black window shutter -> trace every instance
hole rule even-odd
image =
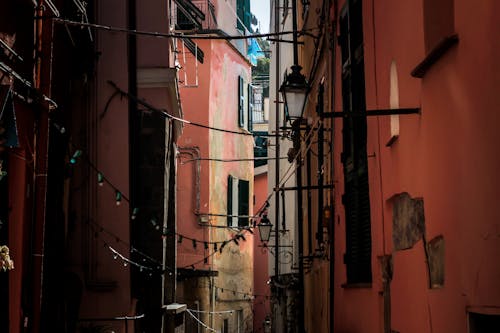
[[[227,200],[227,224],[228,226],[232,226],[232,221],[233,207],[232,196],[233,182],[233,178],[230,174],[228,177]]]
[[[238,78],[238,123],[239,127],[243,127],[244,125],[244,83],[243,79],[240,75]]]
[[[240,216],[238,219],[238,226],[243,227],[248,226],[248,217],[240,217],[243,216],[248,216],[249,212],[249,181],[245,180],[238,180],[238,215]]]
[[[345,260],[348,283],[368,283],[372,282],[371,269],[371,232],[368,173],[366,148],[367,132],[366,117],[344,117],[343,122],[343,143],[342,162],[344,166],[345,193],[343,197],[346,215],[346,253]],[[343,9],[340,20],[340,29],[341,35],[340,42],[343,66],[342,77],[342,87],[343,107],[345,112],[366,112],[364,69],[362,10],[362,0],[349,0]]]

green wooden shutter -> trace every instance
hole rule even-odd
[[[248,87],[248,130],[251,131],[253,130],[253,123],[254,97],[254,90],[253,86],[249,84]]]
[[[239,127],[243,127],[244,125],[244,81],[243,79],[240,75],[238,78],[238,123]]]
[[[227,192],[227,224],[228,226],[232,226],[232,221],[233,207],[232,195],[233,183],[233,178],[230,174],[228,177]]]
[[[249,181],[240,179],[238,182],[238,216],[248,216],[249,212]],[[243,227],[248,226],[248,217],[238,217],[238,226]]]

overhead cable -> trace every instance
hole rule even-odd
[[[128,92],[123,90],[119,87],[112,81],[107,81],[111,86],[122,95],[137,103],[141,105],[150,111],[159,113],[172,120],[178,121],[182,123],[211,130],[240,135],[249,136],[254,136],[254,133],[249,132],[245,131],[236,131],[220,128],[210,126],[193,122],[188,120],[171,115],[166,110],[157,108],[151,105],[138,97],[133,95]],[[271,136],[268,134],[255,134],[255,136]]]
[[[128,29],[92,23],[81,22],[58,18],[53,18],[54,22],[67,25],[82,27],[87,27],[95,29],[116,32],[120,32],[135,35],[163,38],[179,38],[199,40],[205,39],[206,40],[236,40],[256,38],[262,38],[285,35],[293,34],[293,31],[285,31],[273,33],[256,34],[246,35],[223,35],[225,36],[210,34],[203,34],[195,33],[191,34],[187,33],[166,33],[133,29]],[[300,34],[304,32],[299,32]]]

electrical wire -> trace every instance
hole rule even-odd
[[[95,29],[116,32],[120,32],[134,35],[155,37],[162,38],[179,38],[197,40],[236,40],[256,38],[263,38],[276,36],[293,34],[293,31],[284,31],[276,33],[255,34],[247,35],[230,35],[222,36],[202,34],[176,33],[166,33],[122,28],[92,23],[81,22],[58,18],[52,18],[55,23],[66,25],[82,27],[87,27]]]
[[[228,159],[208,158],[198,158],[180,161],[182,165],[185,164],[196,161],[206,161],[227,162],[237,162],[252,161],[271,160],[275,160],[278,158],[274,157],[255,157],[257,158],[252,158],[232,159]],[[289,157],[281,157],[277,159],[286,159]]]
[[[108,83],[123,95],[131,100],[140,104],[148,109],[148,110],[159,113],[163,115],[172,120],[178,121],[187,124],[211,130],[214,130],[222,132],[235,134],[247,136],[253,136],[254,134],[249,132],[228,130],[226,129],[217,128],[206,125],[193,122],[174,116],[170,114],[165,110],[156,108],[151,105],[143,100],[125,91],[120,88],[112,81],[108,81]]]
[[[190,309],[186,309],[186,312],[200,324],[206,329],[209,330],[213,332],[217,332],[216,330],[208,326],[203,322],[196,317],[191,311]]]
[[[29,81],[25,79],[10,67],[6,64],[4,62],[0,61],[0,71],[2,71],[9,74],[24,85],[26,87],[27,87],[30,93],[33,93],[33,97],[38,98],[41,100],[48,102],[54,109],[58,107],[57,103],[50,98],[44,94],[38,89],[33,87],[32,83]],[[30,101],[30,99],[23,96],[23,97],[26,101]]]

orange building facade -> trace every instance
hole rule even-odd
[[[500,49],[494,42],[500,30],[494,22],[498,19],[498,4],[494,1],[473,2],[464,0],[446,1],[351,1],[312,1],[308,7],[299,6],[299,10],[306,13],[298,23],[306,31],[317,29],[321,32],[313,37],[302,37],[305,45],[299,47],[299,62],[311,86],[304,116],[310,125],[322,121],[312,132],[318,136],[323,128],[324,161],[315,158],[325,176],[323,193],[323,206],[332,208],[330,217],[318,209],[312,213],[313,246],[331,257],[313,257],[310,269],[303,274],[305,303],[304,318],[306,332],[487,332],[488,327],[499,328],[500,266],[495,263],[500,250],[496,205],[500,184],[496,175],[500,160],[494,152],[498,136],[495,126],[500,118],[494,107],[500,102],[495,90],[500,80],[498,60]],[[305,199],[297,204],[308,228],[307,203]],[[321,199],[316,191],[312,199],[316,203]],[[312,234],[303,234],[305,245]],[[317,152],[319,147],[313,144],[311,149]]]

